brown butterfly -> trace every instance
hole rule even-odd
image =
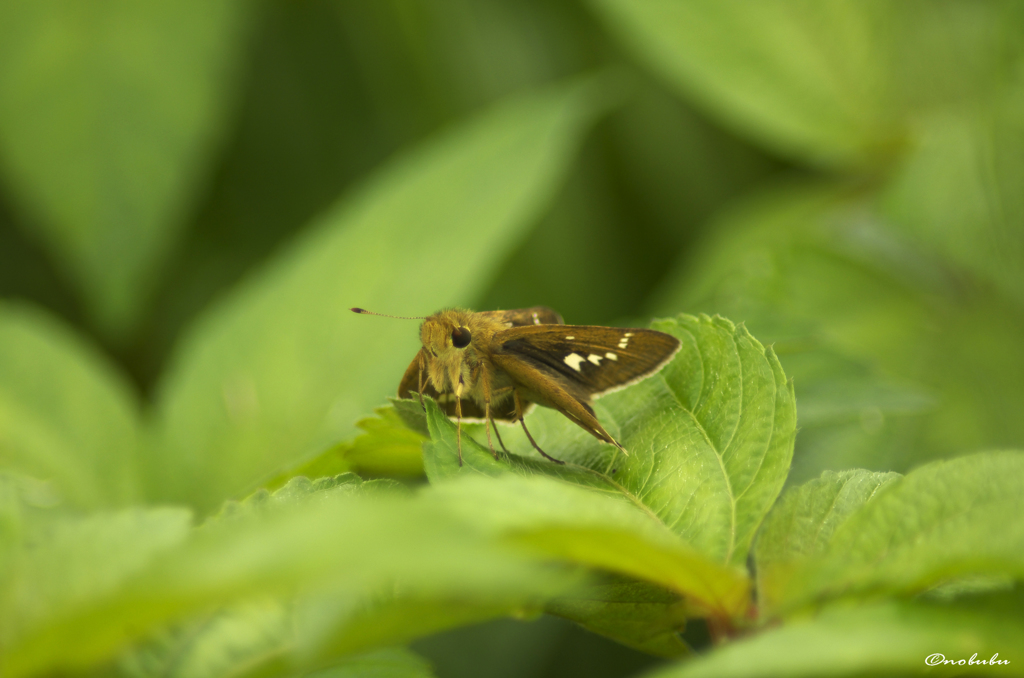
[[[597,438],[628,452],[601,426],[590,404],[593,398],[625,387],[652,375],[668,363],[680,348],[680,340],[668,334],[650,329],[564,325],[560,314],[544,306],[517,310],[478,312],[461,309],[446,309],[424,318],[420,330],[422,347],[404,374],[397,393],[400,398],[410,398],[412,393],[431,396],[448,416],[486,421],[487,440],[493,455],[498,458],[490,438],[495,419],[511,422],[519,421],[534,448],[546,459],[562,464],[539,447],[526,427],[523,417],[531,403],[555,409]],[[461,432],[459,428],[458,446],[460,467],[462,463]],[[494,431],[502,448],[506,449],[495,425]],[[353,308],[352,312],[379,315],[362,309]]]

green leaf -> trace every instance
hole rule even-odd
[[[365,482],[355,474],[348,471],[337,475],[321,477],[313,481],[304,476],[296,476],[287,480],[284,485],[271,491],[266,488],[261,488],[241,501],[228,500],[218,513],[210,517],[204,525],[208,526],[226,520],[231,520],[277,510],[307,500],[318,501],[341,494],[360,493],[367,490],[381,489],[379,484],[384,483],[395,489],[403,487],[392,480],[377,480]]]
[[[565,560],[652,582],[689,597],[702,609],[718,615],[742,614],[747,605],[747,577],[738,569],[713,561],[676,536],[647,506],[611,478],[572,463],[563,467],[511,456],[505,461],[495,461],[485,449],[467,436],[462,440],[465,464],[460,474],[437,484],[437,492],[479,522],[482,529],[489,530],[530,549]],[[438,429],[431,443],[425,444],[428,474],[432,473],[431,457],[453,457],[455,450],[455,427],[431,400],[426,400],[430,425]]]
[[[972,288],[962,276],[899,235],[880,218],[870,197],[843,185],[802,185],[766,192],[724,215],[709,228],[715,234],[683,261],[652,308],[663,312],[684,308],[745,318],[752,332],[774,346],[796,387],[802,425],[790,480],[803,481],[819,476],[822,470],[854,467],[902,471],[932,459],[959,454],[966,449],[983,449],[1015,444],[1024,438],[1024,420],[1016,408],[1018,385],[1024,378],[1024,352],[1017,350],[1024,338],[1024,314],[1016,304]]]
[[[333,620],[352,609],[351,599],[320,595],[309,601],[256,600],[239,604],[172,629],[159,632],[155,639],[122,655],[117,662],[120,674],[134,678],[216,678],[220,676],[270,676],[303,674],[329,666],[334,668],[308,675],[333,675],[330,671],[380,670],[395,671],[419,669],[427,671],[426,663],[406,650],[376,649],[389,638],[387,633],[375,635],[363,629],[345,629],[370,640],[362,644],[373,649],[363,655],[352,646],[343,648],[328,645],[337,638],[323,635],[323,629],[305,619],[311,602],[322,608],[315,611]],[[388,626],[389,635],[398,636],[418,628],[412,619],[403,619],[404,624]],[[373,626],[374,618],[363,615],[360,620]]]
[[[318,591],[310,595],[288,598],[259,596],[158,632],[155,638],[128,652],[118,661],[123,673],[135,676],[176,676],[265,675],[302,673],[338,663],[339,659],[386,645],[400,643],[452,627],[510,615],[522,616],[524,610],[534,606],[517,591],[443,597],[413,594],[390,585],[365,593]],[[351,473],[312,482],[304,478],[295,478],[274,494],[261,490],[240,503],[230,502],[213,522],[237,520],[241,516],[264,515],[305,500],[322,502],[339,493],[353,494],[375,490],[379,481],[362,482]]]
[[[1017,87],[1012,74],[1002,64],[1020,52],[1019,15],[1007,5],[999,3],[957,3],[935,12],[932,3],[843,0],[822,3],[811,0],[769,0],[752,4],[735,0],[710,3],[697,0],[592,0],[591,4],[612,34],[679,93],[702,104],[715,118],[777,150],[805,162],[856,169],[885,163],[907,146],[919,115],[945,107],[960,108],[968,101],[986,103],[1003,87]]]
[[[887,484],[883,492],[855,512],[836,528],[825,549],[797,566],[778,593],[779,606],[789,610],[809,602],[831,598],[915,594],[947,581],[971,575],[993,575],[1024,579],[1024,453],[1018,452],[981,453],[946,461],[931,463]]]
[[[413,497],[404,492],[391,492],[359,491],[352,475],[312,482],[296,479],[273,495],[263,491],[188,534],[184,529],[173,531],[115,515],[58,521],[61,538],[53,547],[44,532],[26,532],[21,551],[40,553],[9,590],[27,593],[19,607],[6,607],[4,650],[0,663],[4,675],[14,677],[91,665],[112,657],[118,650],[170,623],[187,620],[227,606],[328,594],[351,608],[370,592],[397,590],[409,598],[444,599],[463,597],[494,613],[495,603],[523,605],[566,590],[575,576],[540,565],[536,557],[498,541],[448,499],[427,491]],[[183,528],[189,514],[180,510],[163,509],[125,514],[162,517]],[[389,636],[403,629],[387,624],[372,640],[381,643],[395,642]],[[267,647],[277,653],[281,648],[281,638],[269,632]],[[69,571],[67,578],[54,576],[54,567]],[[242,629],[241,637],[253,638],[254,628]],[[69,580],[80,586],[56,585]]]
[[[701,658],[648,674],[651,678],[746,678],[788,676],[951,675],[1002,673],[1020,675],[1019,660],[1015,653],[1024,634],[1024,621],[1019,613],[1024,600],[1019,589],[1009,596],[1002,594],[955,605],[914,602],[890,602],[856,608],[828,608],[815,618],[800,620],[721,647]],[[924,660],[937,654],[954,661],[963,660],[963,665],[927,666]],[[971,659],[987,661],[998,654],[998,660],[1010,660],[1009,665],[965,667]]]
[[[6,675],[19,675],[21,670],[33,666],[52,666],[65,656],[66,649],[54,646],[27,659],[18,653],[24,640],[36,633],[43,633],[57,620],[72,618],[95,600],[117,595],[127,583],[154,566],[188,538],[191,514],[184,509],[161,508],[157,509],[128,509],[118,512],[99,512],[83,516],[38,516],[24,526],[20,541],[13,551],[12,565],[5,584],[5,604],[0,607],[0,642],[6,648],[0,666]],[[85,661],[101,658],[103,650],[85,641],[70,652]],[[89,636],[94,631],[71,627],[65,631]],[[126,629],[115,630],[108,627],[106,633],[127,633]]]
[[[319,666],[342,657],[384,645],[402,643],[450,629],[504,617],[537,616],[536,602],[524,599],[521,595],[504,596],[496,590],[492,595],[469,597],[457,594],[446,596],[391,595],[381,594],[345,607],[338,605],[338,598],[324,597],[303,601],[296,614],[296,640],[294,652],[300,666],[304,662]]]
[[[688,616],[736,617],[745,614],[749,603],[749,581],[742,570],[710,561],[672,533],[645,508],[630,501],[614,486],[587,488],[539,474],[525,478],[509,472],[496,478],[478,475],[475,471],[438,485],[436,491],[498,539],[542,556],[625,577],[621,584],[595,587],[549,602],[547,610],[636,649],[668,657],[682,656],[688,650],[678,635]]]
[[[354,420],[396,389],[398,379],[416,351],[414,326],[408,322],[355,316],[347,308],[356,303],[378,311],[428,313],[443,305],[467,300],[482,289],[489,271],[534,220],[559,183],[587,126],[602,107],[600,81],[588,80],[509,101],[387,164],[374,178],[327,213],[300,242],[211,313],[182,344],[158,400],[161,463],[152,470],[151,490],[156,497],[191,502],[206,511],[226,496],[239,493],[280,468],[310,457],[354,433]]]
[[[392,476],[396,475],[419,476],[423,475],[422,447],[424,437],[408,429],[392,406],[375,409],[376,417],[362,419],[355,425],[366,433],[358,436],[344,452],[345,459],[357,473]]]
[[[392,398],[391,401],[397,415],[406,427],[424,437],[429,437],[430,435],[426,417],[426,411],[417,398],[403,399]]]
[[[0,300],[0,468],[25,474],[51,483],[58,499],[78,508],[125,505],[139,498],[141,491],[137,454],[139,445],[138,404],[125,381],[104,358],[65,327],[38,310]]]
[[[1024,126],[1019,116],[1024,93],[981,112],[941,111],[918,120],[914,150],[880,196],[883,212],[924,250],[932,252],[991,285],[1024,306],[1024,201],[1018,188],[1024,180]]]
[[[737,327],[723,318],[680,316],[674,321],[656,322],[653,327],[676,335],[686,344],[664,373],[664,380],[690,418],[692,429],[687,432],[688,452],[700,455],[676,466],[659,457],[655,463],[660,467],[637,487],[651,485],[651,504],[679,506],[677,498],[670,498],[666,481],[689,468],[697,480],[689,480],[689,501],[718,503],[718,507],[694,507],[694,514],[676,513],[676,526],[703,512],[725,512],[728,517],[723,533],[729,535],[722,554],[727,561],[737,565],[744,564],[755,532],[784,485],[792,457],[796,430],[796,410],[793,386],[786,378],[772,348],[764,348],[742,325]],[[701,496],[703,479],[721,485],[714,496]],[[684,529],[676,529],[685,538],[700,543]],[[667,516],[664,507],[658,515]]]
[[[121,338],[133,328],[156,281],[155,276],[194,200],[197,181],[204,175],[234,93],[233,76],[240,51],[248,4],[231,0],[158,3],[74,2],[54,0],[30,3],[5,3],[0,10],[0,125],[0,142],[7,181],[26,218],[79,288],[96,323],[109,335]]]
[[[427,661],[409,650],[401,648],[379,650],[345,660],[333,668],[309,674],[309,678],[430,678],[435,675]]]
[[[900,137],[900,129],[890,114],[892,94],[886,68],[886,33],[895,13],[887,4],[854,2],[701,2],[670,0],[595,0],[591,3],[612,34],[676,89],[708,107],[715,116],[780,151],[811,162],[842,165],[861,163]]]
[[[271,599],[239,604],[211,615],[202,616],[193,623],[169,629],[160,629],[147,643],[123,653],[117,660],[118,675],[133,678],[215,678],[221,676],[275,675],[272,670],[265,671],[277,661],[278,644],[291,632],[286,606],[278,600]]]
[[[779,590],[785,588],[784,578],[793,572],[793,564],[824,552],[837,529],[865,504],[900,477],[894,473],[879,473],[862,470],[852,470],[840,472],[825,471],[820,478],[786,492],[770,513],[758,535],[755,548],[755,559],[758,582],[758,598],[762,615],[770,615],[770,611],[776,604]]]
[[[351,441],[338,444],[297,468],[283,474],[265,485],[269,489],[274,489],[296,475],[306,476],[314,478],[333,475],[351,470],[364,475],[401,476],[421,476],[423,472],[422,445],[425,438],[414,430],[410,430],[402,416],[394,407],[375,408],[375,416],[362,419],[355,424],[363,433]]]
[[[689,654],[691,650],[678,634],[685,626],[689,613],[684,601],[679,595],[644,582],[610,578],[607,582],[594,584],[572,596],[555,598],[546,605],[546,612],[575,621],[591,631],[608,637],[639,651],[665,658],[677,658]]]
[[[465,472],[480,473],[491,476],[497,476],[506,472],[506,468],[485,448],[479,444],[465,431],[466,435],[460,434],[449,419],[429,396],[424,396],[425,418],[429,439],[424,445],[424,467],[428,477],[433,484],[460,477]],[[403,408],[403,420],[407,422],[416,422],[415,414],[419,402],[415,400],[399,401]],[[418,423],[412,423],[411,428],[419,431]]]

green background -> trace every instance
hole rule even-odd
[[[51,480],[63,502],[80,509],[175,502],[207,514],[357,434],[355,423],[391,396],[417,345],[414,322],[350,315],[350,305],[398,315],[424,315],[451,303],[482,309],[549,304],[573,324],[638,324],[683,312],[726,315],[774,349],[795,386],[800,426],[790,484],[851,467],[903,472],[928,460],[1024,444],[1024,11],[1019,3],[770,0],[756,3],[669,0],[285,2],[193,1],[136,3],[6,2],[0,8],[0,455],[5,470]],[[441,676],[487,675],[628,675],[655,661],[546,616],[535,622],[498,621],[418,642]],[[356,469],[374,475],[394,468],[373,459]]]

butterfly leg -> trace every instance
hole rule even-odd
[[[500,446],[506,455],[510,454],[503,442],[498,428],[496,425],[490,406],[491,399],[504,400],[512,389],[511,386],[496,390],[491,390],[491,386],[489,378],[489,373],[485,371],[484,375],[486,379],[485,386],[488,398],[485,402],[486,412],[486,418],[490,426],[498,440]],[[492,445],[491,450],[497,460],[498,458]],[[488,440],[490,445],[490,436]]]
[[[532,437],[525,424],[523,413],[518,391],[514,389],[513,394],[517,417],[519,420],[527,437],[533,446],[541,455],[549,460],[558,464],[564,464],[565,462],[552,457],[542,450]]]
[[[489,420],[492,427],[502,449],[506,454],[510,454],[506,447],[505,447],[500,435],[498,428],[494,421],[493,416],[489,416]],[[496,454],[495,456],[496,460],[498,458]]]
[[[495,460],[499,459],[498,455],[493,446],[491,436],[491,430],[493,426],[494,428],[495,435],[497,435],[503,450],[504,447],[493,421],[493,418],[490,413],[490,404],[489,400],[484,402],[485,408],[485,427],[489,448]]]
[[[483,393],[485,429],[489,448],[495,460],[499,459],[498,455],[493,446],[491,435],[491,429],[493,428],[503,449],[505,448],[496,429],[491,412],[491,399],[493,394],[491,388],[490,373],[482,363],[477,366],[478,370],[477,375]]]
[[[426,410],[423,398],[423,373],[425,368],[424,361],[420,360],[420,367],[417,374],[418,382],[418,386],[417,393],[421,407],[425,413]],[[418,359],[422,356],[422,352],[416,355]]]
[[[457,430],[457,432],[458,466],[463,467],[463,462],[461,446],[461,419],[462,413],[461,402],[461,398],[456,397]]]

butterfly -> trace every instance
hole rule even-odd
[[[559,313],[541,306],[524,309],[478,312],[458,308],[446,309],[422,318],[420,336],[422,346],[401,379],[397,396],[408,399],[414,393],[431,396],[449,417],[483,420],[491,453],[498,458],[491,440],[492,427],[501,447],[505,449],[494,421],[519,422],[534,448],[544,457],[556,463],[563,463],[540,448],[526,427],[524,416],[532,404],[555,409],[598,439],[629,452],[602,427],[591,405],[594,398],[620,389],[651,376],[667,364],[680,349],[680,341],[672,335],[651,329],[564,325]],[[459,466],[462,465],[461,428],[458,437]],[[383,316],[353,307],[352,312]]]

